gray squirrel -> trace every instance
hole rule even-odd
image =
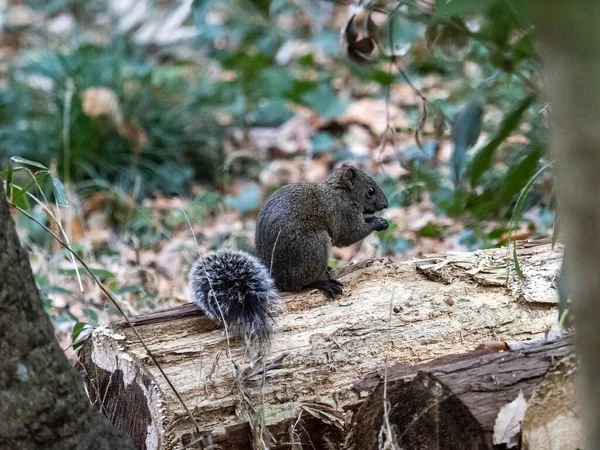
[[[342,294],[343,283],[330,277],[328,263],[331,245],[338,247],[350,246],[374,232],[388,229],[388,222],[382,218],[363,214],[372,214],[388,207],[387,198],[374,180],[365,173],[351,166],[345,166],[332,171],[322,183],[291,184],[284,186],[270,195],[260,210],[257,220],[255,239],[258,258],[242,251],[227,249],[218,250],[199,257],[192,267],[188,276],[192,299],[209,318],[226,326],[229,333],[240,336],[248,343],[256,341],[259,345],[269,347],[273,333],[273,314],[282,308],[278,291],[297,291],[309,288],[321,289],[330,299]]]

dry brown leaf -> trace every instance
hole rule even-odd
[[[385,163],[378,164],[380,171],[384,173],[392,178],[397,180],[405,176],[411,172],[402,167],[398,161],[393,161]],[[375,167],[372,168],[375,169]]]
[[[114,91],[105,87],[92,87],[85,90],[81,93],[82,107],[84,114],[91,118],[97,118],[103,116],[108,116],[116,126],[122,126],[124,121],[118,98]]]
[[[377,26],[373,21],[368,13],[366,16],[362,37],[356,24],[357,14],[363,12],[362,7],[354,7],[350,9],[349,19],[342,29],[342,47],[352,61],[360,65],[366,66],[375,64],[378,60],[371,56],[376,47],[379,33]]]
[[[253,145],[260,150],[266,151],[272,148],[278,148],[287,154],[304,153],[312,148],[312,143],[311,138],[316,131],[319,124],[314,113],[308,113],[305,111],[299,111],[296,115],[277,128],[254,128],[249,131],[249,136]]]
[[[362,126],[354,124],[351,124],[348,129],[344,137],[345,142],[349,151],[355,156],[368,156],[374,146],[373,137],[370,132]]]
[[[125,121],[117,95],[113,90],[105,87],[92,87],[85,90],[81,93],[82,107],[84,114],[91,118],[95,119],[104,116],[108,117],[120,135],[129,141],[132,147],[133,153],[140,154],[148,142],[147,132],[139,125],[130,121]]]
[[[262,186],[271,187],[275,186],[279,187],[291,183],[298,183],[301,179],[301,171],[298,163],[292,161],[282,160],[274,160],[259,174],[259,179]]]
[[[306,161],[305,166],[304,177],[303,181],[309,183],[317,183],[323,181],[326,177],[329,172],[329,165],[330,155],[328,154],[323,157],[319,159],[314,159]]]
[[[148,137],[146,131],[140,125],[130,122],[126,122],[119,126],[117,128],[118,133],[129,141],[133,151],[133,153],[137,154],[141,153],[143,149],[148,143]]]
[[[362,123],[371,129],[374,133],[379,135],[386,131],[387,127],[386,118],[386,103],[384,99],[378,99],[364,98],[351,104],[343,115],[336,120],[342,125],[354,122]],[[390,123],[388,124],[393,128],[409,128],[410,124],[405,111],[390,103],[389,108]]]
[[[397,83],[391,86],[391,94],[390,103],[394,105],[407,106],[412,106],[420,104],[422,101],[418,94],[410,85],[403,83]]]
[[[4,18],[5,24],[14,27],[25,27],[43,23],[45,17],[40,12],[36,12],[34,9],[24,5],[14,4],[7,8],[3,13],[5,14]]]
[[[527,137],[521,134],[516,134],[508,136],[505,140],[505,145],[511,144],[515,145],[516,144],[528,144],[530,141]]]
[[[477,349],[486,350],[490,352],[497,352],[510,350],[509,346],[505,342],[499,341],[487,341],[480,344],[477,348]]]
[[[521,424],[527,408],[527,402],[521,389],[516,399],[502,407],[499,412],[494,426],[493,443],[496,445],[506,444],[506,448],[512,448],[518,445],[518,440],[521,429]]]

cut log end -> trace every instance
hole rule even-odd
[[[433,362],[410,369],[399,367],[391,370],[387,383],[381,382],[358,411],[353,420],[353,427],[347,441],[349,449],[378,450],[382,436],[391,431],[400,448],[405,450],[454,449],[492,449],[494,425],[500,408],[514,400],[522,392],[527,400],[555,362],[573,352],[573,347],[569,340],[560,340],[516,352],[504,352],[485,355],[466,355],[454,362],[437,364]]]
[[[116,344],[124,336],[105,332],[111,328],[105,330],[104,338],[97,337],[95,346],[84,346],[79,353],[79,363],[83,370],[84,379],[90,401],[121,430],[131,437],[137,447],[148,449],[160,448],[163,437],[161,393],[157,386],[151,373],[146,370],[145,365],[118,349]]]

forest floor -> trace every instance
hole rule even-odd
[[[453,150],[449,128],[433,118],[422,120],[423,97],[431,104],[449,104],[447,111],[457,111],[457,92],[463,93],[467,84],[484,76],[477,64],[465,60],[461,68],[462,80],[433,73],[420,76],[407,83],[393,83],[386,94],[371,81],[352,85],[347,107],[333,118],[298,104],[287,105],[294,115],[277,127],[231,128],[225,147],[227,180],[219,186],[195,183],[189,197],[173,197],[158,191],[140,201],[136,192],[125,192],[116,188],[91,190],[64,181],[69,201],[69,207],[52,206],[72,246],[111,292],[129,316],[180,305],[190,301],[186,278],[190,265],[199,254],[227,245],[252,251],[256,215],[264,199],[277,187],[288,183],[321,181],[330,169],[344,162],[355,164],[378,179],[393,180],[385,188],[391,207],[381,213],[393,225],[385,232],[374,235],[351,247],[332,249],[332,266],[342,267],[349,263],[386,255],[399,262],[428,255],[502,245],[509,242],[505,217],[484,221],[476,220],[468,213],[454,219],[441,206],[440,193],[451,193],[449,162]],[[83,268],[75,265],[56,242],[51,242],[44,231],[15,210],[14,214],[22,240],[30,252],[31,263],[47,311],[53,319],[62,348],[69,348],[74,324],[80,321],[94,325],[120,319],[118,311]],[[534,204],[523,215],[512,239],[551,236],[552,226],[545,207]],[[497,104],[486,105],[483,130],[478,142],[487,142],[506,112]],[[6,23],[25,28],[42,20],[32,7],[12,7]],[[6,63],[0,66],[1,77],[8,73],[11,59],[17,61],[20,45],[31,44],[23,38],[19,40],[0,40],[0,53]],[[411,162],[425,160],[425,164],[443,179],[433,193],[428,187],[429,180],[410,168]],[[295,57],[306,54],[308,43],[298,39],[285,50]],[[59,32],[70,24],[68,14],[56,15],[51,24]],[[528,142],[522,129],[508,137],[504,143],[518,145]],[[309,48],[323,68],[333,66],[328,56]],[[341,91],[348,79],[333,77],[332,85]],[[33,209],[38,220],[46,220],[42,207]],[[224,113],[218,117],[223,124],[232,119]],[[50,222],[50,227],[60,235],[60,227]],[[419,149],[415,129],[424,148]],[[84,105],[83,113],[93,117]],[[232,74],[222,71],[223,78]]]

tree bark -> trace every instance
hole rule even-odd
[[[2,183],[0,184],[0,409],[0,449],[34,449],[38,448],[55,449],[135,449],[131,440],[109,423],[96,409],[92,408],[86,395],[80,374],[70,365],[54,337],[52,324],[44,311],[42,302],[38,294],[26,251],[21,247],[9,209]]]
[[[177,308],[131,319],[136,329],[170,379],[199,424],[200,434],[196,432],[192,421],[127,324],[117,323],[98,328],[79,354],[87,375],[89,389],[104,413],[147,449],[193,448],[202,437],[223,449],[246,449],[251,447],[256,430],[261,430],[271,449],[289,449],[292,442],[303,448],[323,449],[339,448],[344,441],[347,426],[357,405],[375,386],[352,387],[368,374],[387,365],[419,363],[437,357],[475,349],[484,342],[515,339],[522,340],[542,336],[557,320],[556,293],[553,282],[560,265],[561,253],[544,244],[523,243],[518,250],[524,282],[512,270],[507,278],[507,271],[512,262],[505,249],[432,256],[423,260],[397,265],[388,260],[379,260],[342,272],[345,291],[343,298],[332,301],[316,291],[283,296],[287,311],[276,317],[275,339],[263,373],[261,364],[249,368],[247,350],[237,339],[228,340],[223,331],[191,304]]]
[[[404,450],[449,450],[492,449],[494,427],[500,408],[514,400],[522,390],[526,401],[530,398],[533,391],[556,362],[574,351],[573,346],[567,339],[535,346],[523,350],[483,355],[479,352],[435,361],[414,367],[404,365],[388,368],[386,384],[382,379],[352,420],[354,424],[347,441],[347,448],[354,450],[376,450],[381,448],[382,430],[390,430],[398,446]],[[372,380],[368,379],[361,384],[369,385]],[[388,410],[384,412],[384,404],[387,400]],[[385,413],[389,422],[384,421]]]
[[[577,351],[581,358],[582,389],[580,393],[585,411],[588,449],[600,449],[600,355],[597,350],[600,328],[600,242],[598,238],[600,223],[600,114],[600,41],[597,34],[600,29],[600,9],[596,1],[552,1],[536,0],[531,9],[544,50],[542,55],[547,81],[547,93],[550,101],[551,137],[551,150],[555,160],[561,218],[564,222],[565,243],[571,256],[567,262],[569,274],[568,286],[573,302]]]

